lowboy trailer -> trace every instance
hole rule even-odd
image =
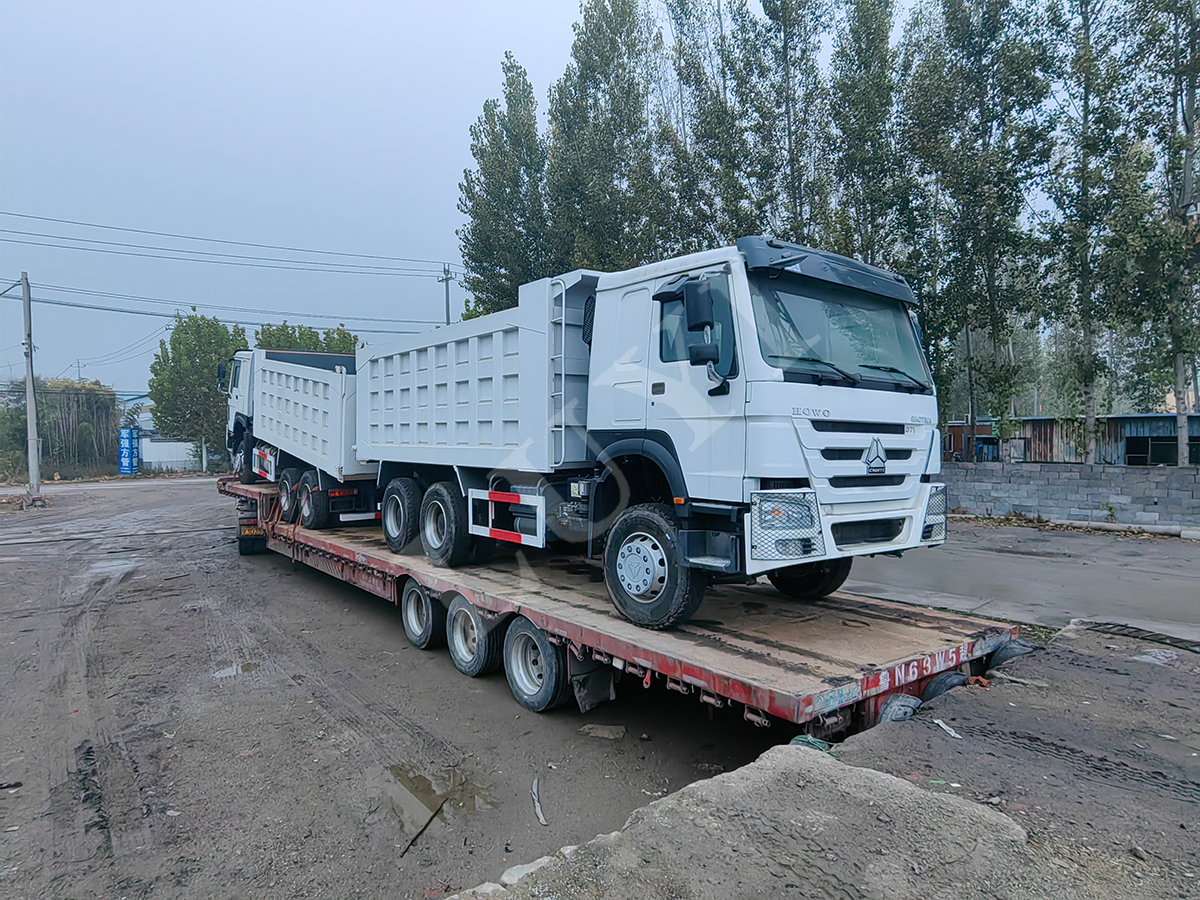
[[[434,567],[425,557],[392,553],[378,530],[352,527],[314,531],[281,520],[277,489],[271,484],[245,485],[230,477],[218,481],[219,492],[239,499],[239,537],[242,553],[272,550],[398,605],[406,637],[421,650],[446,645],[457,668],[470,677],[504,669],[516,700],[527,709],[542,712],[574,698],[583,712],[614,696],[617,678],[639,681],[646,688],[655,680],[714,707],[737,704],[751,723],[769,725],[772,717],[807,726],[808,732],[821,738],[872,726],[880,720],[910,714],[916,702],[984,670],[992,654],[1017,636],[1017,626],[960,614],[905,605],[846,592],[807,602],[790,601],[766,584],[722,585],[710,592],[704,615],[672,631],[649,631],[613,615],[598,566],[575,557],[558,557],[548,551],[517,549],[512,557],[499,556],[488,565],[450,569]],[[537,554],[536,566],[521,556]]]

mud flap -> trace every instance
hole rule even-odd
[[[613,668],[591,659],[577,659],[574,654],[568,653],[568,672],[574,694],[581,713],[585,713],[602,703],[616,699]]]

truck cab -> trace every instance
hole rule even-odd
[[[228,397],[227,406],[226,447],[229,453],[233,470],[239,473],[248,470],[248,451],[245,446],[249,437],[253,435],[252,381],[253,371],[251,350],[236,351],[226,366],[224,378]]]

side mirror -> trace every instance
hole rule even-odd
[[[226,363],[222,362],[218,363],[217,371],[218,383],[224,383],[227,371]]]
[[[698,332],[714,326],[713,311],[713,304],[710,286],[706,281],[688,281],[684,286],[684,305],[688,332]]]
[[[703,366],[711,364],[716,364],[720,359],[720,350],[717,344],[713,343],[705,344],[693,344],[688,347],[689,359],[690,366]]]

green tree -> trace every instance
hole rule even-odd
[[[153,404],[155,426],[164,436],[179,440],[202,442],[209,448],[224,447],[227,404],[227,398],[217,385],[217,367],[237,351],[248,348],[244,329],[236,325],[231,329],[216,319],[198,315],[193,307],[192,313],[186,316],[177,314],[169,341],[160,341],[160,347],[151,363],[148,393]]]
[[[255,346],[261,349],[284,350],[301,350],[352,353],[356,350],[358,337],[346,330],[344,325],[340,324],[335,328],[326,330],[322,333],[308,326],[290,324],[285,321],[276,325],[268,324],[257,329],[255,335]]]
[[[463,171],[458,208],[467,218],[467,224],[457,231],[462,257],[467,270],[463,285],[473,297],[463,315],[468,318],[516,306],[520,285],[551,274],[548,258],[545,188],[547,151],[545,140],[539,132],[536,98],[526,72],[509,51],[501,65],[504,77],[503,100],[487,99],[481,117],[470,127],[471,149],[476,168]]]
[[[1132,72],[1120,51],[1126,23],[1112,2],[1101,0],[1069,0],[1054,12],[1053,21],[1062,55],[1057,81],[1056,146],[1045,190],[1057,209],[1057,217],[1047,226],[1051,268],[1052,313],[1072,330],[1068,356],[1079,392],[1085,423],[1085,462],[1095,463],[1098,387],[1107,365],[1099,347],[1102,330],[1121,316],[1120,306],[1130,296],[1121,267],[1103,265],[1101,256],[1125,186],[1118,170],[1127,163],[1133,142],[1122,112]],[[1121,227],[1130,225],[1126,216]]]
[[[839,252],[857,257],[870,264],[882,265],[889,258],[897,226],[897,215],[903,208],[911,186],[901,183],[893,130],[896,53],[891,49],[892,0],[852,0],[846,21],[837,36],[832,59],[832,118],[835,130],[833,171],[836,179],[838,204],[834,217]]]
[[[671,244],[671,230],[662,226],[669,202],[655,165],[650,96],[660,37],[652,20],[637,0],[587,0],[582,9],[583,20],[574,27],[575,37],[566,71],[551,89],[549,107],[550,130],[547,163],[547,203],[550,225],[551,269],[560,270],[578,267],[621,270],[656,258]]]

